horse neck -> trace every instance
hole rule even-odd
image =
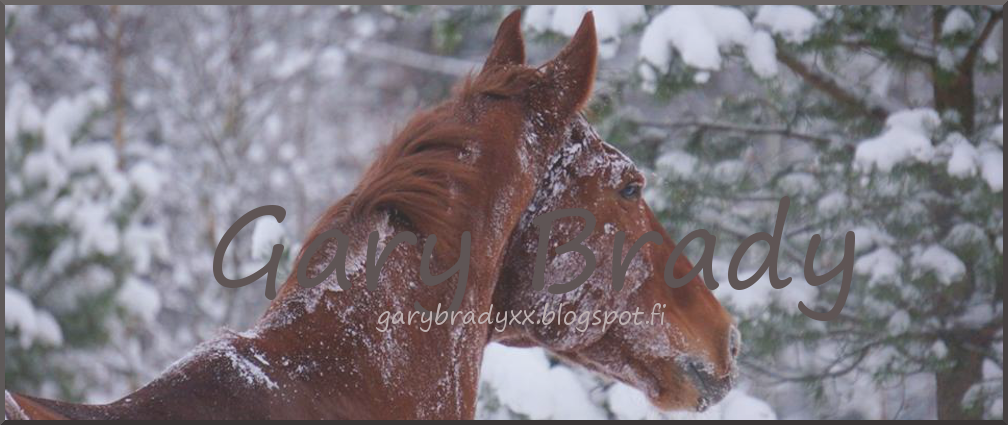
[[[489,324],[465,323],[423,324],[413,306],[417,300],[428,310],[435,310],[439,303],[443,312],[452,302],[457,275],[433,288],[420,282],[418,273],[424,238],[417,245],[399,244],[382,268],[377,289],[371,292],[365,288],[367,234],[374,230],[379,233],[378,253],[386,249],[384,242],[406,228],[379,212],[365,221],[339,225],[351,240],[345,264],[352,287],[343,291],[332,276],[314,288],[282,291],[286,298],[277,301],[250,335],[261,348],[259,355],[274,359],[304,394],[320,394],[326,405],[319,416],[451,418],[470,418],[474,417],[480,364],[489,333]],[[460,312],[477,316],[492,309],[493,286],[499,277],[506,241],[524,206],[528,193],[503,185],[487,184],[488,198],[469,202],[475,212],[470,223],[472,243],[469,276]],[[392,324],[396,313],[413,324]],[[452,265],[443,265],[432,273],[439,274]],[[501,181],[498,176],[492,179],[487,175],[486,181]],[[386,325],[379,323],[384,313]]]
[[[334,275],[312,288],[301,288],[292,277],[257,325],[243,333],[228,332],[198,347],[146,387],[103,409],[101,417],[204,418],[466,418],[474,417],[480,364],[489,333],[488,323],[450,323],[430,326],[389,324],[386,331],[379,330],[382,312],[409,314],[416,300],[429,309],[451,305],[457,275],[435,287],[426,286],[418,278],[423,239],[417,245],[399,244],[382,267],[377,290],[366,290],[365,267],[368,234],[375,229],[384,241],[409,227],[390,219],[385,212],[351,222],[334,223],[351,239],[345,263],[352,287],[342,291]],[[464,203],[470,209],[471,255],[467,285],[460,312],[477,314],[488,312],[502,265],[506,242],[532,196],[532,183],[527,181],[529,172],[518,167],[524,160],[498,161],[489,155],[478,158],[482,196]],[[328,257],[320,263],[327,265],[336,255],[334,242],[322,248]],[[452,265],[440,265],[431,273],[440,274]],[[378,251],[383,252],[385,242],[379,242]]]

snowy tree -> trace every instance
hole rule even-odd
[[[456,75],[421,71],[426,62],[399,55],[387,39],[424,40],[407,34],[429,29],[430,20],[404,26],[398,11],[363,7],[205,7],[88,6],[80,7],[25,6],[5,8],[6,172],[8,178],[6,231],[10,236],[19,224],[11,219],[12,185],[25,179],[21,156],[43,145],[28,145],[32,137],[46,140],[39,123],[55,105],[71,103],[89,107],[87,129],[67,129],[75,142],[113,156],[113,171],[129,177],[147,170],[159,171],[161,184],[121,214],[158,229],[166,252],[152,251],[149,269],[119,268],[107,295],[115,300],[115,288],[134,281],[148,284],[157,296],[156,308],[137,307],[158,320],[143,323],[128,316],[104,318],[99,322],[122,330],[108,333],[88,356],[65,345],[54,351],[78,364],[105,358],[120,361],[114,369],[90,368],[101,380],[27,372],[51,370],[62,360],[52,356],[36,357],[29,365],[7,360],[8,387],[69,400],[108,402],[149,381],[188,349],[219,332],[222,326],[247,328],[262,314],[268,302],[260,291],[226,289],[216,283],[211,270],[213,252],[222,234],[238,216],[257,206],[276,203],[288,209],[287,221],[273,227],[259,219],[233,243],[224,266],[229,276],[262,267],[260,245],[285,244],[285,269],[317,216],[350,189],[377,145],[425,99],[444,96]],[[6,288],[31,296],[14,277],[12,255],[27,262],[47,261],[50,252],[24,252],[8,235]],[[81,299],[75,307],[98,317],[121,308]],[[44,213],[47,204],[35,202],[17,207],[38,220],[62,224]],[[51,163],[53,172],[69,173],[70,159]],[[110,267],[94,256],[80,260],[85,266]],[[52,280],[59,287],[74,283],[72,275]],[[31,308],[47,312],[45,303],[33,303]],[[149,299],[127,291],[126,299]],[[64,343],[71,333],[63,327]]]
[[[714,294],[738,315],[746,342],[742,383],[725,401],[702,414],[660,414],[635,390],[561,363],[541,349],[487,348],[479,397],[479,418],[1002,418],[1003,146],[1003,40],[1000,7],[613,6],[526,6],[523,17],[529,62],[536,65],[557,53],[587,10],[595,11],[601,61],[589,117],[603,136],[650,170],[646,197],[675,239],[702,227],[718,237],[714,274],[723,285]],[[259,205],[281,204],[289,213],[281,224],[260,218],[234,240],[224,266],[229,276],[260,268],[272,243],[287,245],[285,267],[317,215],[351,189],[374,151],[416,108],[444,99],[454,81],[480,66],[496,26],[511,7],[415,6],[291,7],[5,6],[5,319],[8,386],[66,399],[106,402],[142,385],[191,347],[227,326],[241,329],[253,324],[267,304],[260,285],[230,291],[213,282],[212,250],[234,219]],[[757,231],[772,232],[779,199],[791,197],[780,258],[782,275],[795,278],[785,289],[771,289],[767,276],[743,292],[725,285],[729,260],[740,240]],[[854,284],[840,320],[823,324],[799,313],[798,301],[823,312],[834,305],[839,281],[812,288],[802,277],[805,250],[813,233],[824,238],[814,265],[819,272],[832,269],[843,257],[843,235],[852,229],[857,236]],[[742,277],[758,268],[768,248],[757,243],[743,261]],[[695,260],[704,248],[698,242],[686,251]]]
[[[144,211],[144,199],[157,193],[163,181],[159,170],[148,161],[132,160],[123,168],[112,144],[102,139],[101,130],[96,130],[108,110],[106,96],[97,90],[58,100],[42,112],[28,87],[16,84],[7,99],[5,119],[5,358],[13,367],[7,382],[24,386],[45,377],[59,377],[58,387],[35,388],[47,394],[69,398],[81,398],[86,388],[105,382],[114,376],[135,374],[140,365],[127,354],[109,355],[129,348],[118,344],[133,324],[144,326],[153,322],[160,308],[160,296],[144,277],[166,252],[163,232]]]
[[[711,110],[670,118],[651,118],[623,105],[603,107],[611,138],[629,146],[653,146],[649,153],[663,182],[651,191],[653,202],[676,229],[706,228],[717,235],[725,258],[740,240],[757,231],[772,232],[779,198],[786,195],[793,199],[781,254],[795,277],[801,277],[805,247],[813,233],[824,236],[815,264],[819,273],[833,268],[843,256],[843,233],[853,229],[857,236],[856,280],[840,320],[827,323],[814,322],[798,312],[794,292],[808,293],[797,280],[755,305],[745,293],[718,293],[739,311],[748,344],[746,364],[759,381],[801,383],[840,409],[820,411],[826,416],[854,413],[871,417],[1000,418],[1002,391],[1002,243],[1003,225],[1001,91],[1000,7],[762,7],[674,6],[658,11],[644,30],[639,49],[639,82],[665,99],[705,90]],[[840,287],[838,280],[798,299],[824,312],[832,307]],[[740,82],[757,89],[720,93],[705,88],[705,84],[732,85]],[[922,394],[920,381],[934,381],[932,394]],[[748,255],[749,264],[760,264],[765,251]],[[925,407],[932,402],[938,409],[930,413]],[[919,393],[906,395],[908,386]]]

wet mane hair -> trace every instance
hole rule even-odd
[[[461,237],[469,220],[469,207],[465,202],[479,193],[477,169],[461,160],[472,145],[482,143],[468,110],[481,101],[481,97],[510,98],[521,95],[542,76],[538,70],[522,66],[500,66],[466,77],[455,89],[453,98],[435,107],[419,112],[382,148],[357,185],[349,194],[328,209],[315,224],[303,246],[307,247],[321,234],[341,221],[356,221],[382,211],[407,222],[419,233],[439,237],[435,250],[448,258],[456,258]],[[303,248],[296,261],[301,261]]]

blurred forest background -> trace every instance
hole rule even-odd
[[[607,140],[627,152],[648,175],[647,199],[676,238],[703,227],[719,238],[715,276],[726,280],[728,258],[744,236],[772,230],[779,199],[788,194],[792,202],[781,251],[782,275],[796,278],[786,289],[773,290],[766,278],[743,292],[724,285],[714,293],[739,317],[746,343],[741,384],[724,402],[703,414],[662,414],[650,408],[637,391],[555,362],[547,352],[489,347],[480,392],[480,418],[1003,418],[1003,13],[1000,6],[935,7],[659,6],[531,6],[523,14],[530,62],[539,65],[558,51],[588,9],[594,10],[603,49],[589,117]],[[291,7],[5,6],[5,388],[43,396],[92,402],[109,402],[144,384],[222,326],[245,330],[263,311],[267,302],[259,284],[233,291],[219,286],[211,273],[213,250],[225,230],[242,214],[264,204],[282,205],[289,214],[280,227],[261,222],[234,241],[228,266],[233,273],[260,268],[274,242],[286,244],[288,259],[317,215],[351,189],[377,147],[413,112],[446,96],[453,82],[480,65],[499,22],[513,7]],[[840,279],[814,289],[802,279],[803,255],[813,233],[824,237],[815,265],[820,273],[832,269],[843,256],[843,234],[856,231],[856,277],[841,319],[827,323],[810,320],[797,311],[798,300],[825,312],[836,300]],[[766,246],[757,245],[744,260],[753,271],[766,255]],[[687,251],[696,259],[703,246],[696,242]]]

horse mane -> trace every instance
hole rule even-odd
[[[419,233],[439,237],[434,250],[448,259],[457,258],[460,241],[472,209],[465,203],[480,192],[478,169],[462,160],[467,151],[480,142],[477,129],[472,125],[472,118],[465,107],[479,101],[480,95],[506,99],[521,95],[542,75],[538,70],[523,66],[502,66],[488,69],[474,76],[470,74],[454,90],[453,98],[435,107],[418,112],[379,152],[354,189],[342,199],[328,208],[315,224],[302,246],[307,247],[321,234],[342,221],[353,222],[382,211],[407,222]],[[302,247],[295,264],[299,263],[305,251]]]

